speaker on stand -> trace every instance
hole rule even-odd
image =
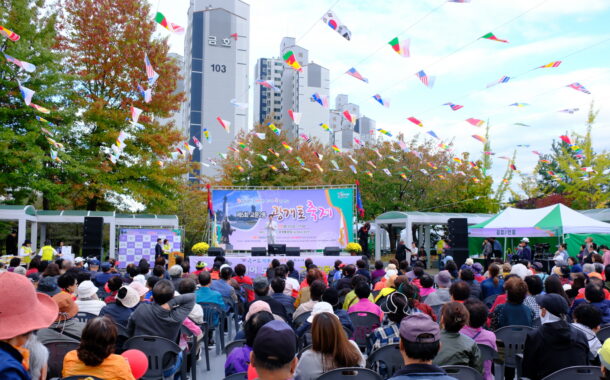
[[[223,248],[221,247],[210,247],[208,250],[208,256],[225,256],[225,252]]]
[[[95,257],[101,260],[103,253],[103,228],[104,224],[103,217],[84,217],[83,234],[83,242],[82,255],[85,257]]]
[[[459,268],[461,267],[469,256],[468,245],[468,226],[466,218],[450,218],[448,221],[448,234],[449,246],[451,247],[450,254]]]
[[[300,247],[287,247],[286,250],[286,256],[300,256]]]
[[[251,250],[251,255],[254,256],[266,256],[267,254],[267,249],[264,247],[252,247]]]
[[[339,256],[341,251],[341,248],[339,247],[325,247],[323,253],[324,256]]]

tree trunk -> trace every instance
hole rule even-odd
[[[92,198],[87,202],[87,210],[90,211],[96,211],[98,201],[98,197],[96,196]]]

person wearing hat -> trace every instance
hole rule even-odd
[[[26,265],[30,263],[33,256],[33,252],[31,246],[31,241],[27,239],[23,241],[23,243],[19,250],[18,255],[18,256],[22,258],[23,261]]]
[[[234,348],[227,355],[224,367],[225,369],[225,378],[233,374],[243,372],[256,372],[251,365],[250,359],[254,340],[261,327],[275,319],[265,302],[259,301],[251,307],[251,312],[255,309],[259,309],[259,304],[263,308],[265,304],[268,310],[260,310],[255,312],[247,318],[242,331],[243,335],[242,339],[246,341],[243,346]],[[254,378],[258,377],[257,374]]]
[[[75,317],[79,310],[71,294],[64,291],[60,291],[52,297],[58,306],[58,313],[54,322],[47,328],[39,330],[37,334],[39,341],[43,344],[53,341],[70,342],[80,341],[81,334],[84,327],[84,323],[78,321]]]
[[[87,280],[82,282],[78,285],[77,292],[77,298],[76,303],[79,308],[79,311],[84,312],[90,313],[98,316],[102,308],[106,306],[106,304],[98,298],[97,294],[98,288],[94,286],[93,281]]]
[[[259,380],[285,380],[292,379],[294,376],[298,360],[296,356],[297,351],[296,348],[297,342],[295,334],[291,327],[284,322],[275,320],[266,324],[260,328],[253,343],[253,349],[250,357],[252,366],[257,370]]]
[[[411,304],[410,305],[406,296],[399,292],[394,292],[385,298],[385,302],[382,302],[381,309],[386,315],[390,323],[387,325],[379,327],[372,332],[367,340],[367,352],[371,352],[383,346],[400,342],[399,328],[401,320],[406,316],[411,314],[421,312]]]
[[[532,254],[531,250],[529,246],[529,238],[525,237],[521,239],[518,250],[518,259],[522,261],[525,260],[529,262],[533,261],[532,260]]]
[[[424,303],[428,305],[434,309],[439,309],[444,304],[451,301],[451,296],[449,292],[449,288],[452,283],[450,274],[447,270],[443,270],[438,273],[435,277],[435,282],[437,286],[437,290],[426,297]]]
[[[195,276],[198,276],[201,272],[205,270],[207,264],[203,261],[198,261],[196,264],[196,270],[194,273]]]
[[[116,297],[115,302],[109,303],[100,310],[99,316],[109,316],[114,322],[123,326],[127,326],[129,318],[140,301],[140,296],[136,290],[129,286],[122,286],[118,291]]]
[[[109,262],[103,262],[105,263],[101,263],[100,267],[102,272],[97,274],[92,280],[96,286],[101,287],[103,288],[111,277],[118,276],[120,276],[120,274],[111,272],[112,266]]]
[[[398,275],[398,271],[395,264],[391,263],[389,264],[388,264],[385,270],[385,274],[374,284],[374,286],[373,290],[376,291],[382,291],[380,290],[390,287],[391,289],[394,285],[389,285],[388,280],[390,280],[390,278],[394,278]]]
[[[400,339],[399,347],[405,366],[397,371],[389,380],[411,380],[433,378],[436,380],[456,380],[455,378],[448,376],[442,368],[432,364],[432,360],[436,357],[440,349],[440,329],[438,324],[431,319],[428,315],[421,313],[417,313],[405,317],[400,323],[399,331]]]
[[[179,284],[182,279],[183,271],[183,269],[181,265],[176,264],[172,266],[168,269],[168,273],[173,284],[176,289],[179,287]]]
[[[533,380],[539,380],[559,370],[567,367],[589,365],[589,347],[586,336],[583,332],[572,326],[566,321],[569,309],[565,298],[557,294],[546,294],[536,296],[536,301],[540,307],[541,327],[531,331],[527,334],[524,346],[522,370],[523,376]]]
[[[0,326],[0,379],[20,379],[27,380],[31,378],[27,370],[32,370],[31,366],[34,362],[31,351],[27,347],[33,331],[45,328],[52,324],[58,314],[58,305],[47,295],[36,291],[28,279],[24,276],[8,272],[0,273],[0,312],[2,316]]]
[[[311,331],[312,343],[311,349],[303,352],[297,365],[295,373],[295,378],[301,380],[315,380],[324,373],[337,368],[354,367],[364,367],[365,361],[357,345],[353,340],[349,340],[342,328],[340,321],[334,313],[331,305],[325,302],[318,302],[308,320],[312,325]]]

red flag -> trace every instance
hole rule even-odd
[[[210,184],[206,184],[206,188],[208,193],[208,210],[210,217],[214,217],[214,211],[212,201],[211,189],[210,191],[211,186]]]
[[[365,212],[362,201],[359,188],[360,184],[358,180],[355,181],[356,187],[356,195],[357,211],[360,218],[364,218]]]

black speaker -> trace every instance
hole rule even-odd
[[[264,247],[252,247],[251,250],[251,255],[254,256],[266,256],[267,254],[267,249]]]
[[[339,247],[325,247],[323,253],[324,256],[339,256],[341,251],[341,248]]]
[[[82,252],[85,257],[95,256],[101,259],[103,242],[103,217],[84,217],[83,236],[83,247]]]
[[[448,254],[452,256],[453,260],[456,264],[458,269],[464,264],[466,260],[469,256],[469,250],[466,248],[451,248]]]
[[[287,247],[286,250],[286,256],[300,256],[300,247]]]
[[[210,247],[208,250],[208,256],[225,256],[225,252],[223,248],[221,247]]]
[[[286,253],[286,244],[270,244],[269,243],[268,248],[269,255],[285,255]]]
[[[460,249],[468,249],[468,226],[466,218],[450,218],[448,221],[448,232],[449,246],[453,248]]]

